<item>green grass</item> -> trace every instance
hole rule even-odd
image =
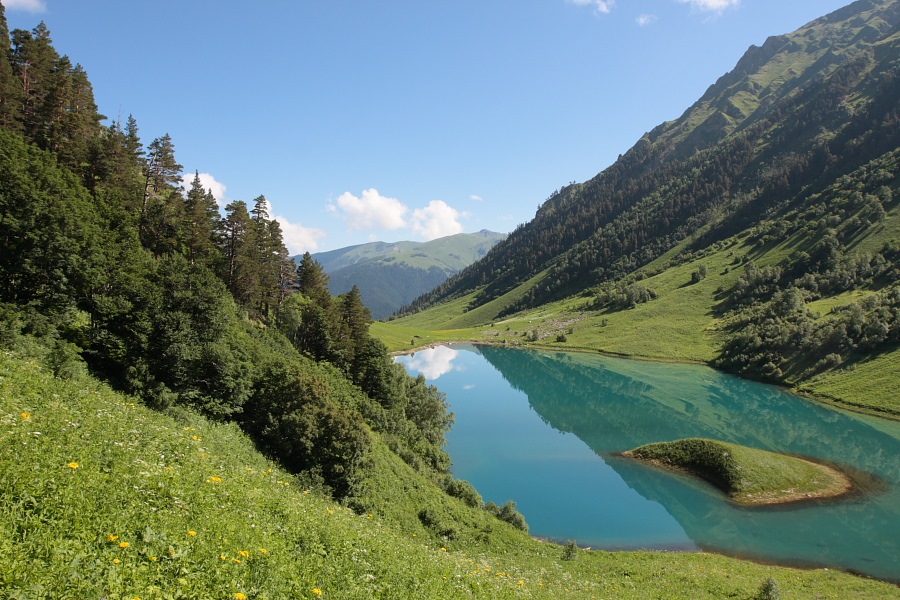
[[[799,386],[799,391],[832,401],[839,406],[852,409],[860,409],[900,419],[900,349],[895,347],[891,351],[872,356],[837,370],[824,373]]]
[[[3,352],[0,359],[0,595],[5,598],[216,599],[347,598],[750,598],[768,576],[777,579],[787,597],[885,598],[899,595],[895,586],[830,570],[796,570],[701,553],[619,552],[578,551],[575,560],[562,560],[563,547],[531,538],[485,513],[446,496],[434,483],[418,475],[378,443],[357,502],[367,506],[360,514],[336,503],[264,458],[234,425],[212,423],[186,410],[170,414],[156,413],[88,378],[59,381],[34,361]],[[422,508],[430,508],[449,530],[443,536],[424,526],[416,516]]]
[[[687,472],[703,479],[719,488],[736,502],[747,504],[766,504],[790,502],[815,497],[832,496],[849,490],[849,482],[842,474],[829,468],[790,456],[714,440],[692,438],[668,442],[649,444],[630,451],[629,456]]]

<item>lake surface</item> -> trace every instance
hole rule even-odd
[[[645,549],[706,550],[784,564],[838,568],[900,582],[900,423],[836,411],[788,393],[779,388],[736,378],[703,366],[618,359],[591,354],[534,351],[486,346],[455,345],[433,348],[397,358],[412,374],[420,373],[445,393],[457,420],[447,437],[455,477],[470,481],[486,500],[501,504],[512,498],[527,520],[532,535],[603,549]],[[707,484],[616,455],[646,443],[702,436],[769,450],[807,456],[857,469],[864,491],[851,497],[776,508],[739,508]]]

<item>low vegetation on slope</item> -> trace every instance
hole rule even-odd
[[[815,498],[832,497],[848,492],[852,487],[848,478],[835,469],[794,457],[715,440],[693,438],[667,442],[648,444],[623,454],[666,467],[684,471],[705,480],[723,491],[736,502],[744,504],[779,504]]]
[[[0,556],[0,589],[7,598],[251,598],[548,598],[751,597],[769,577],[778,582],[786,597],[799,594],[826,597],[884,598],[898,595],[894,586],[833,571],[806,571],[766,566],[714,555],[698,554],[586,552],[532,539],[512,526],[449,496],[378,443],[366,488],[369,511],[352,510],[261,456],[237,426],[211,422],[187,409],[158,413],[84,376],[56,379],[42,362],[5,352],[0,355]],[[421,517],[425,510],[442,523],[443,534]]]

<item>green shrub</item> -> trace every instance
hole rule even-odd
[[[446,490],[449,495],[460,499],[468,505],[477,508],[481,507],[483,503],[483,499],[474,487],[468,481],[452,479],[448,484]]]
[[[781,600],[781,589],[777,581],[774,578],[770,577],[764,581],[755,597],[756,600]]]
[[[562,560],[567,561],[571,561],[576,559],[577,555],[578,547],[576,543],[572,540],[569,540],[563,545]]]

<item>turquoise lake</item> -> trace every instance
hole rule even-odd
[[[770,386],[740,379],[703,366],[628,360],[591,354],[536,351],[485,346],[455,345],[432,348],[397,358],[413,375],[422,374],[445,394],[457,421],[446,438],[455,477],[470,481],[486,500],[501,504],[512,498],[528,522],[531,535],[602,549],[706,550],[780,564],[836,568],[900,582],[900,423],[836,411]],[[861,491],[849,497],[770,508],[739,508],[708,484],[618,456],[620,452],[651,442],[672,440],[687,437],[706,437],[818,459],[851,468]]]

